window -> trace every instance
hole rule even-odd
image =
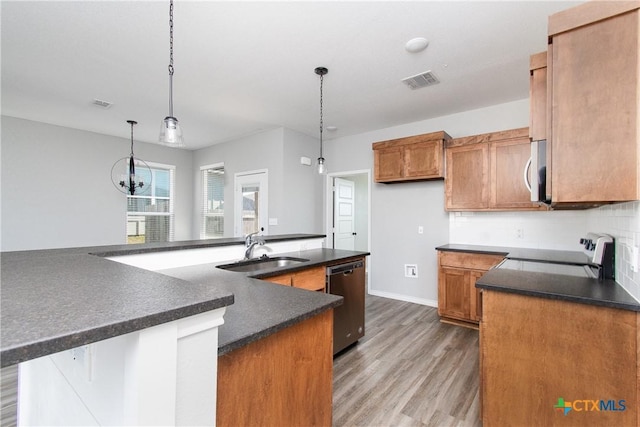
[[[217,164],[201,167],[202,184],[203,192],[203,205],[201,228],[201,239],[216,238],[224,237],[224,193],[225,177],[224,164]]]
[[[151,176],[152,186],[146,194],[142,195],[127,196],[127,243],[142,243],[174,241],[174,210],[173,206],[175,171],[175,166],[151,163],[147,162],[151,170]],[[141,171],[145,173],[148,177],[148,171]]]

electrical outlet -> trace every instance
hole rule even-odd
[[[516,238],[519,239],[523,239],[524,237],[524,233],[522,228],[517,228],[516,231]]]
[[[413,264],[406,264],[404,265],[405,271],[405,277],[414,278],[418,278],[418,270],[417,265]]]

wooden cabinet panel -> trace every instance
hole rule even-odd
[[[333,309],[320,314],[218,358],[217,407],[216,426],[330,426],[332,422],[333,317]]]
[[[532,141],[543,140],[547,139],[547,51],[535,54],[530,57],[530,113],[529,136]]]
[[[384,181],[393,180],[403,177],[404,165],[404,151],[402,147],[398,146],[393,146],[374,150],[374,162],[375,166],[374,171],[374,177],[376,182],[380,182]]]
[[[484,273],[484,271],[470,271],[470,285],[471,290],[470,301],[470,313],[469,315],[470,319],[480,322],[482,318],[482,294],[481,290],[475,287],[476,282]]]
[[[440,266],[457,267],[457,268],[487,271],[494,266],[503,260],[506,253],[504,255],[498,254],[482,254],[467,252],[439,251],[438,253]]]
[[[374,181],[384,183],[444,178],[444,142],[452,139],[444,131],[373,143],[372,148],[374,152]]]
[[[551,122],[550,136],[553,167],[551,171],[551,194],[553,204],[637,200],[640,194],[639,187],[638,155],[640,110],[640,11],[638,2],[590,2],[549,18],[551,63],[548,70],[551,80],[550,90]],[[616,15],[627,9],[635,9]]]
[[[405,177],[415,178],[426,177],[442,177],[443,151],[443,145],[441,140],[435,141],[427,141],[405,146]]]
[[[480,330],[482,417],[484,427],[512,425],[569,426],[597,425],[602,426],[638,426],[639,386],[638,366],[640,317],[635,312],[611,308],[485,290],[483,294],[484,312]],[[620,410],[619,400],[626,400],[626,409],[622,411],[587,410],[581,399],[614,400]],[[580,403],[566,415],[553,409],[559,398]],[[504,405],[512,396],[525,396],[518,405]]]
[[[292,286],[295,287],[315,291],[325,291],[326,273],[325,267],[315,267],[294,273],[292,279]]]
[[[469,272],[458,269],[441,268],[439,271],[439,298],[438,311],[441,316],[463,319],[470,319],[470,303]]]
[[[530,144],[528,127],[453,139],[446,146],[445,208],[450,211],[516,210],[543,210],[547,208],[530,202],[530,194],[524,180],[524,172],[530,157]]]
[[[324,266],[320,266],[318,267],[314,267],[291,273],[287,273],[279,275],[263,278],[263,280],[274,283],[286,286],[291,286],[314,291],[325,291],[325,279],[326,275]]]
[[[453,147],[446,149],[446,162],[447,166],[445,182],[445,206],[447,210],[484,209],[489,208],[489,180],[488,145],[483,143],[465,146]]]
[[[531,155],[530,143],[529,138],[523,137],[511,140],[494,142],[490,143],[490,155],[491,173],[490,177],[491,187],[491,208],[533,208],[530,198],[530,193],[524,181],[524,173]]]
[[[292,286],[292,275],[289,273],[285,274],[274,276],[268,277],[261,279],[269,282],[278,284],[286,286]]]
[[[438,251],[438,312],[442,321],[476,328],[482,317],[482,293],[475,286],[477,280],[488,270],[503,260],[504,256],[500,255],[482,254],[461,252]]]

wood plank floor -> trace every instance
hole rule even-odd
[[[356,346],[334,358],[333,423],[334,427],[347,426],[480,426],[478,386],[479,382],[478,355],[478,332],[467,328],[440,323],[436,308],[367,295],[366,303],[366,328],[365,335]]]

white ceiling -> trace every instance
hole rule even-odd
[[[268,129],[286,127],[316,137],[319,133],[319,78],[313,71],[319,65],[330,69],[324,81],[324,124],[339,129],[323,133],[326,139],[350,135],[528,97],[528,55],[546,49],[547,16],[580,3],[553,1],[415,1],[409,2],[389,1],[357,2],[335,1],[256,2],[176,0],[174,40],[174,112],[183,127],[187,149],[196,149]],[[135,140],[156,142],[161,120],[168,114],[168,1],[42,1],[1,1],[2,114],[127,138],[130,131],[126,119],[137,120]],[[401,79],[431,69],[442,83],[414,91],[402,84]],[[426,50],[413,55],[404,49],[405,42],[414,37],[426,37],[430,43]],[[114,106],[105,110],[91,104],[95,98],[112,102]]]

